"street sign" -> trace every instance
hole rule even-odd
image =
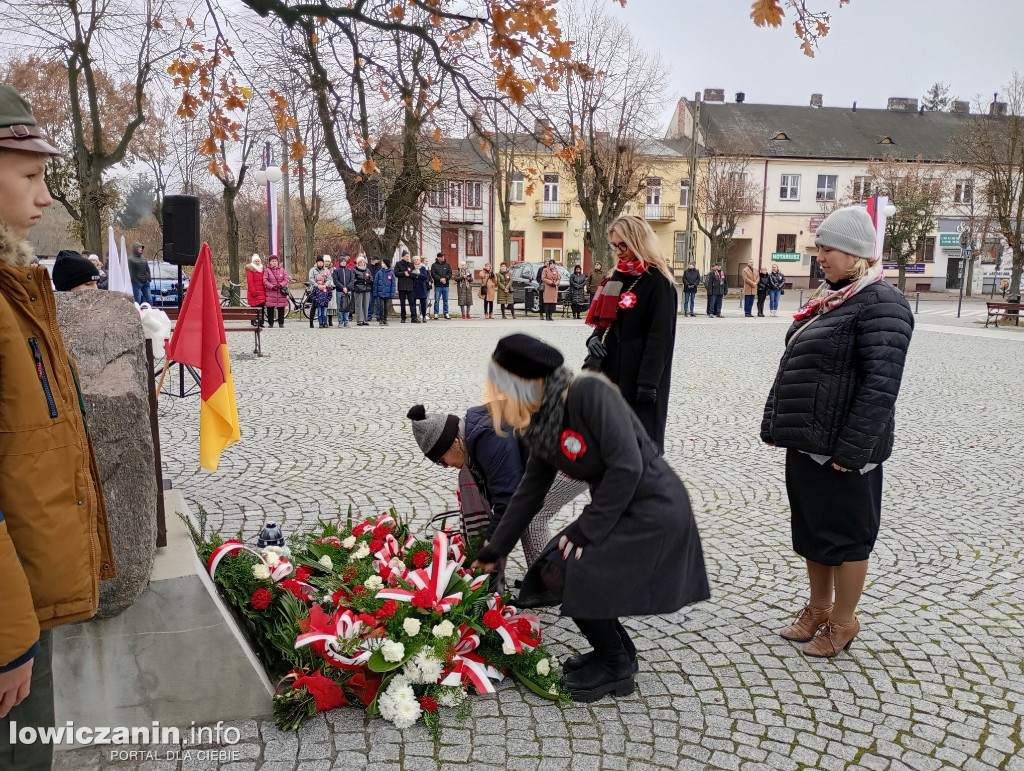
[[[824,220],[824,215],[815,215],[810,217],[809,224],[809,232],[813,235]]]
[[[776,252],[772,254],[772,262],[800,262],[802,255],[798,252]]]

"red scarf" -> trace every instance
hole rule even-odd
[[[615,322],[622,298],[624,287],[623,277],[634,277],[637,281],[646,271],[648,266],[637,258],[628,261],[624,260],[619,261],[614,272],[599,285],[585,323],[598,329],[607,329]],[[636,281],[630,281],[630,288],[635,285]]]

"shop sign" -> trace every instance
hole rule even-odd
[[[772,262],[800,262],[802,255],[798,252],[776,252],[772,254]]]

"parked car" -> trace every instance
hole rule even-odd
[[[150,289],[154,306],[174,306],[178,304],[177,288],[178,274],[178,266],[158,260],[148,260],[151,274]],[[189,284],[189,275],[183,268],[182,279],[183,292],[182,299],[187,291]]]
[[[510,268],[512,283],[513,301],[524,305],[525,310],[540,313],[540,285],[536,279],[542,263],[521,262],[512,264]],[[560,277],[558,293],[558,302],[562,303],[568,290],[570,274],[568,270],[562,266],[558,266]],[[529,304],[527,307],[527,298],[528,290],[534,290],[529,292]]]

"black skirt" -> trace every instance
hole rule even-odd
[[[829,462],[823,465],[804,453],[789,448],[786,459],[786,486],[791,508],[791,526],[794,551],[805,559],[828,566],[836,566],[849,561],[867,560],[874,546],[880,526],[882,483],[882,464],[866,473],[835,471]]]

